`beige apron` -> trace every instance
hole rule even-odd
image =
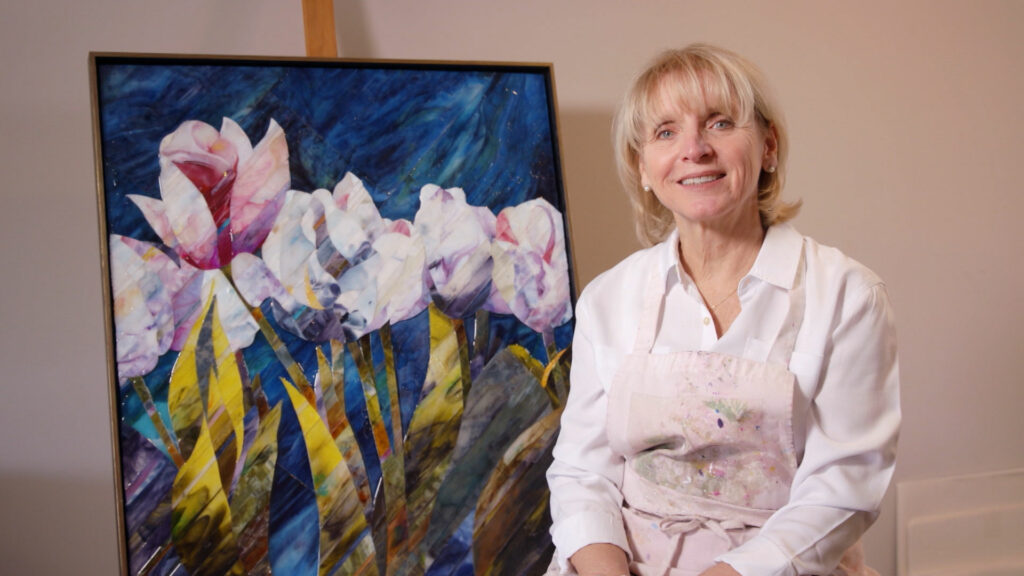
[[[696,576],[714,564],[714,558],[754,537],[770,516],[787,502],[797,466],[792,430],[792,405],[797,378],[787,369],[805,309],[802,272],[791,292],[791,307],[765,363],[717,353],[698,351],[651,354],[658,328],[663,281],[652,280],[647,288],[635,348],[625,358],[610,387],[607,423],[610,446],[626,458],[622,487],[624,524],[632,554],[631,572],[639,576]],[[849,551],[835,574],[865,575],[859,544]]]

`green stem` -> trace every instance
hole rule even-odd
[[[382,471],[385,477],[385,488],[391,483],[391,494],[387,494],[388,506],[388,574],[394,573],[399,557],[404,554],[409,535],[405,477],[404,434],[401,416],[401,411],[390,324],[385,322],[379,332],[384,353],[385,369],[390,406],[392,427],[392,454],[386,463],[382,463]]]
[[[391,323],[385,323],[380,329],[379,333],[384,354],[385,368],[391,415],[392,433],[392,449],[399,462],[404,462],[404,435],[399,394],[391,333]]]
[[[550,385],[545,387],[553,402],[553,407],[557,410],[561,403],[560,397],[567,395],[567,379],[561,366],[561,362],[557,361],[551,368],[551,381]],[[555,341],[553,330],[549,329],[542,332],[542,337],[549,364],[556,361],[558,353],[557,345]]]
[[[489,319],[490,313],[482,308],[476,312],[476,318],[474,344],[474,355],[480,358],[485,364],[488,359],[487,355],[489,347]]]
[[[254,391],[255,400],[259,416],[261,419],[269,413],[270,409],[269,403],[261,384],[261,379],[260,374],[256,374],[252,379],[252,387]]]
[[[380,407],[380,412],[382,420],[382,424],[388,436],[390,448],[393,452],[395,443],[393,432],[383,420],[383,414],[384,410],[382,402],[387,402],[390,407],[392,397],[389,393],[387,379],[386,375],[380,374],[379,370],[375,367],[375,362],[373,358],[371,340],[372,334],[367,334],[358,339],[362,356],[367,364],[376,393],[375,397]]]
[[[287,348],[265,316],[259,307],[253,307],[248,304],[235,283],[231,271],[230,263],[220,269],[229,283],[256,321],[262,334],[266,340],[300,392],[310,402],[311,406],[317,407],[316,394],[301,368],[291,355]]]
[[[155,427],[171,458],[179,468],[184,465],[184,460],[180,452],[177,444],[170,434],[163,421],[156,407],[155,403],[149,390],[142,377],[130,377],[130,381],[136,393],[139,397],[151,421]]]
[[[298,389],[313,407],[317,405],[315,392],[300,367],[291,355],[287,348],[263,314],[261,308],[250,308],[250,312],[257,323],[261,332]]]
[[[329,426],[336,445],[344,457],[356,487],[358,496],[364,507],[364,513],[369,523],[372,517],[373,505],[372,494],[364,462],[347,415],[345,402],[344,343],[338,340],[331,340],[330,345],[331,358],[330,367],[325,376],[325,392],[327,387],[326,380],[330,380],[333,391],[332,397],[337,403],[337,414],[329,408],[328,413],[330,419]]]
[[[553,386],[543,386],[544,390],[547,394],[553,410],[557,410],[561,406],[561,402],[556,391],[553,390]]]
[[[382,414],[375,384],[372,365],[372,358],[369,354],[369,336],[365,334],[359,341],[348,341],[348,349],[354,360],[360,375],[368,417],[381,466],[383,494],[375,494],[375,502],[372,522],[377,554],[378,565],[386,570],[388,559],[395,551],[390,545],[392,539],[390,527],[398,508],[399,499],[404,500],[404,490],[398,494],[399,485],[396,475],[397,471]],[[385,541],[377,540],[382,534]]]
[[[387,529],[386,565],[391,565],[400,552],[408,537],[406,495],[404,463],[394,450],[395,444],[390,444],[383,418],[378,395],[370,351],[370,335],[365,335],[360,339],[358,344],[350,342],[349,347],[360,373],[370,422],[380,457],[384,494],[386,531]],[[397,405],[397,379],[391,405]],[[385,348],[390,351],[390,340]]]
[[[469,345],[465,325],[463,320],[455,317],[452,321],[457,340],[462,378],[463,400],[464,404],[468,398],[471,386],[471,374],[469,357]]]

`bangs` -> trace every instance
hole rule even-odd
[[[649,70],[640,80],[635,93],[634,112],[630,122],[634,145],[639,148],[649,137],[651,128],[667,115],[680,110],[710,109],[730,115],[737,124],[745,125],[756,120],[765,123],[763,116],[757,112],[757,103],[753,86],[747,79],[750,71],[740,69],[732,63],[691,56],[683,59],[668,58]]]

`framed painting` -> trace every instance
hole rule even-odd
[[[548,65],[148,56],[93,53],[90,58],[108,335],[110,390],[123,574],[166,575],[530,574],[543,572],[551,554],[546,473],[567,389],[574,289],[559,151],[552,70]]]

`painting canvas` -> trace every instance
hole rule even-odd
[[[567,391],[574,291],[550,65],[185,57],[93,54],[90,58],[105,288],[122,573],[162,575],[281,574],[397,574],[462,575],[542,573],[552,552],[545,475]]]

